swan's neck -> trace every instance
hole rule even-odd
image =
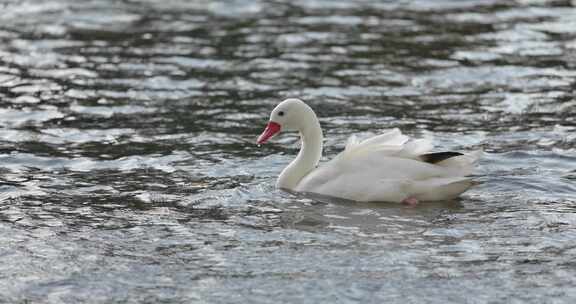
[[[279,177],[276,185],[278,188],[290,190],[295,190],[301,180],[317,166],[322,155],[323,143],[323,134],[318,120],[314,115],[306,126],[300,130],[301,142],[301,148],[295,160],[290,163],[282,172]]]

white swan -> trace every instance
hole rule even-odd
[[[465,176],[471,174],[474,163],[480,155],[479,151],[466,155],[455,152],[430,153],[432,146],[431,141],[424,139],[412,140],[397,129],[393,129],[382,134],[359,142],[353,135],[348,141],[344,150],[329,162],[317,167],[322,154],[323,144],[323,135],[317,116],[309,106],[299,99],[286,99],[273,110],[264,132],[259,136],[257,143],[262,144],[281,131],[299,131],[302,145],[298,156],[282,172],[277,180],[276,186],[282,189],[299,192],[312,193],[358,201],[373,201],[400,202],[414,206],[421,201],[432,201],[453,199],[472,186],[472,180]]]

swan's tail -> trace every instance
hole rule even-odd
[[[483,153],[481,150],[478,150],[470,153],[452,157],[436,163],[434,164],[448,169],[452,170],[454,176],[466,176],[472,174],[476,162],[479,160]]]

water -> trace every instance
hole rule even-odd
[[[445,1],[219,1],[3,0],[0,5],[0,303],[532,303],[571,303],[576,300],[576,114],[576,3],[572,1]],[[434,136],[438,150],[470,151],[482,148],[486,153],[474,178],[481,183],[456,201],[424,204],[416,208],[395,205],[316,201],[276,191],[273,187],[276,176],[298,151],[296,134],[288,134],[260,147],[254,144],[275,104],[288,96],[306,99],[318,113],[327,139],[326,160],[338,153],[350,134],[370,134],[396,126],[413,137]]]

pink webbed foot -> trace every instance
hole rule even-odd
[[[419,200],[413,197],[406,197],[401,203],[408,206],[413,207],[417,206],[419,204]]]

